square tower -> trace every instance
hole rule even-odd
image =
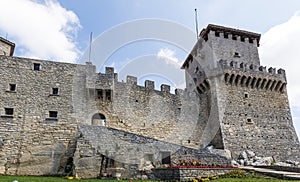
[[[209,25],[201,31],[199,39],[184,63],[182,67],[186,73],[186,82],[188,91],[197,93],[200,99],[199,108],[207,112],[204,114],[199,111],[199,117],[205,115],[208,120],[202,121],[206,126],[201,137],[199,135],[200,145],[204,147],[210,145],[220,148],[230,150],[233,158],[237,158],[241,151],[251,150],[262,156],[271,156],[276,160],[284,161],[288,159],[294,160],[299,158],[299,143],[292,120],[286,88],[287,81],[284,69],[268,68],[260,65],[258,50],[260,34],[214,25]]]
[[[11,56],[13,56],[14,51],[15,47],[15,44],[1,37],[0,38],[0,55]]]

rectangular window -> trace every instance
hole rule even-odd
[[[101,90],[97,90],[97,98],[103,100],[103,91]]]
[[[11,91],[15,92],[16,90],[16,84],[9,84],[9,91]]]
[[[52,94],[54,95],[58,95],[58,88],[52,88]]]
[[[171,164],[171,153],[169,152],[161,152],[162,162],[162,164]]]
[[[106,100],[111,100],[111,92],[112,91],[108,90],[106,92]]]
[[[5,108],[5,115],[7,115],[12,116],[14,113],[14,109],[12,108]]]
[[[34,63],[33,65],[34,67],[32,68],[36,71],[39,71],[40,69],[40,64],[38,63]]]
[[[58,114],[58,112],[56,111],[49,111],[49,117],[52,118],[57,118]]]

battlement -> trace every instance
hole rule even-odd
[[[202,37],[206,42],[209,38],[209,35],[226,39],[230,39],[234,40],[248,43],[253,44],[259,46],[260,36],[260,34],[255,33],[242,30],[235,29],[221,26],[217,25],[210,24],[200,32],[200,37]]]
[[[105,67],[105,73],[98,73],[96,77],[95,83],[95,87],[91,87],[91,88],[102,89],[114,89],[112,88],[113,84],[113,81],[118,82],[118,74],[116,73],[114,73],[114,68],[112,67]],[[145,80],[144,85],[144,86],[137,85],[138,80],[138,78],[134,76],[127,75],[126,80],[126,84],[130,86],[136,85],[136,86],[143,87],[148,90],[154,90],[158,92],[169,93],[170,93],[171,89],[171,86],[166,84],[161,84],[160,89],[161,90],[155,90],[155,82],[150,80]]]
[[[274,91],[272,90],[283,92],[286,86],[286,79],[285,70],[284,70],[280,68],[276,73],[276,68],[271,67],[267,69],[267,67],[253,64],[242,63],[238,64],[237,62],[233,61],[220,60],[219,63],[225,73],[224,78],[225,83],[228,84],[245,87],[261,89],[269,90]]]
[[[141,86],[139,87],[143,87],[149,90],[155,90],[155,82],[151,80],[145,80],[144,85],[145,86]],[[131,85],[136,85],[137,87],[137,80],[138,78],[133,76],[127,75],[126,80],[126,84]],[[160,89],[161,90],[157,90],[155,91],[160,91],[166,93],[170,93],[171,88],[170,85],[165,84],[161,84]],[[176,95],[176,92],[175,93]]]

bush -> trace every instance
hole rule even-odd
[[[226,173],[222,175],[220,175],[220,178],[243,178],[247,177],[246,171],[239,169],[235,170],[234,170],[230,172]]]

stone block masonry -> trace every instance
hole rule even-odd
[[[231,152],[231,158],[236,159],[241,151],[252,150],[259,156],[270,155],[277,161],[292,160],[299,160],[299,142],[292,121],[286,87],[286,72],[282,69],[269,68],[260,65],[258,50],[260,34],[214,25],[208,25],[201,33],[198,41],[182,66],[186,74],[186,86],[184,90],[176,89],[174,94],[170,92],[170,85],[161,84],[161,90],[155,90],[153,81],[147,80],[143,86],[137,85],[137,78],[129,75],[125,82],[118,81],[118,74],[114,72],[114,68],[107,67],[104,73],[97,73],[94,65],[90,61],[83,65],[24,58],[12,57],[15,45],[4,39],[0,40],[0,174],[21,175],[55,175],[76,174],[93,177],[103,173],[98,170],[104,166],[119,167],[112,159],[126,162],[124,175],[130,176],[139,169],[140,160],[156,160],[163,158],[164,163],[172,163],[181,156],[212,161],[225,161],[217,154],[212,155],[203,149],[209,146],[222,150]],[[151,144],[149,149],[144,147],[140,152],[135,149],[144,143]],[[114,140],[122,138],[121,143],[110,143]],[[78,138],[79,132],[85,136]],[[130,155],[122,157],[126,153]]]
[[[202,160],[203,163],[211,164],[216,163],[227,166],[231,163],[230,159],[207,150],[202,150],[194,149],[158,140],[111,128],[100,126],[80,126],[78,136],[76,151],[74,157],[74,162],[76,175],[85,178],[95,178],[103,175],[102,173],[106,172],[110,166],[104,165],[102,156],[105,156],[114,161],[114,167],[122,168],[123,172],[121,178],[135,178],[143,171],[143,167],[147,161],[151,162],[153,166],[160,167],[164,166],[164,158],[170,158],[170,161],[177,162],[182,159],[193,160]],[[132,166],[141,166],[136,168]],[[164,156],[167,152],[168,156]]]

